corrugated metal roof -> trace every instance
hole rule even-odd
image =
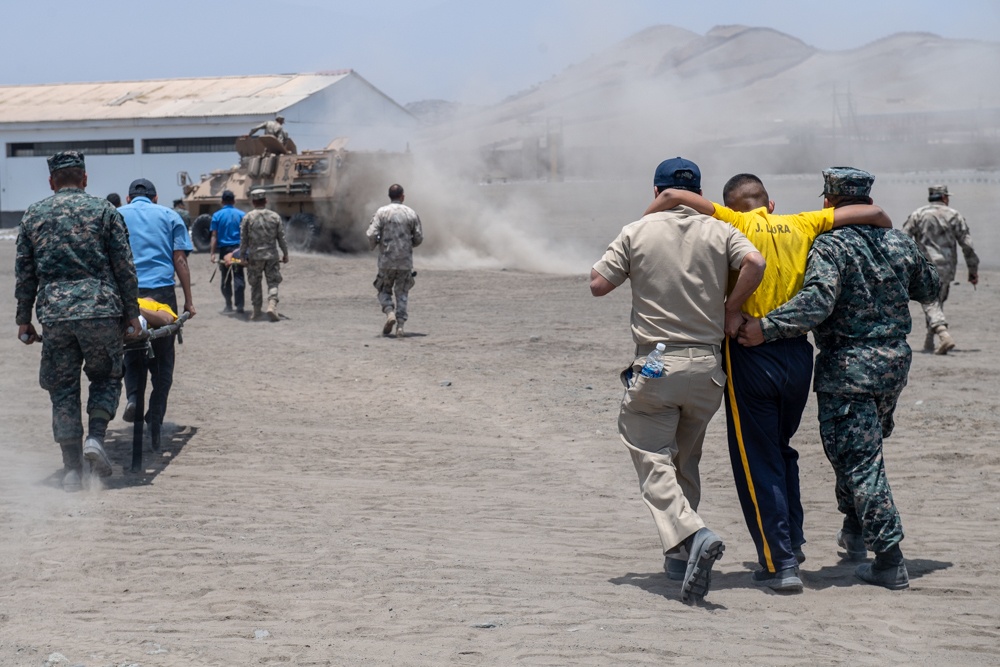
[[[303,74],[246,76],[117,82],[0,86],[0,123],[85,121],[90,120],[119,120],[259,115],[276,113],[353,74],[352,69],[330,72]]]

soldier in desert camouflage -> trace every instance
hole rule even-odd
[[[946,185],[936,185],[929,188],[928,204],[914,211],[904,223],[903,230],[915,240],[927,259],[935,264],[941,280],[941,288],[937,300],[923,305],[927,328],[924,351],[943,355],[955,347],[943,310],[943,303],[947,300],[951,283],[955,278],[957,267],[956,242],[962,249],[968,271],[968,281],[975,286],[978,282],[978,271],[979,259],[973,247],[968,226],[963,216],[949,205],[950,195]],[[935,348],[935,333],[939,339],[939,345]]]
[[[875,562],[859,565],[855,573],[864,582],[896,590],[908,587],[908,575],[899,545],[904,533],[884,469],[881,442],[893,432],[895,404],[907,381],[912,355],[905,336],[912,330],[908,304],[911,299],[924,303],[935,298],[941,285],[936,271],[911,239],[899,231],[868,226],[846,226],[817,236],[809,255],[803,287],[793,298],[760,319],[751,318],[741,329],[739,342],[748,346],[813,331],[819,354],[816,360],[814,386],[817,396],[821,440],[836,477],[835,495],[844,520],[836,541],[851,559],[863,560],[869,550],[876,552]],[[840,167],[825,171],[824,207],[873,202],[869,195],[874,176],[861,170]]]
[[[408,317],[408,292],[414,285],[412,256],[414,247],[418,246],[423,240],[421,221],[413,209],[403,204],[405,197],[403,186],[393,183],[388,192],[391,203],[378,209],[374,216],[366,233],[371,250],[379,247],[378,272],[374,285],[378,292],[378,299],[386,318],[382,331],[383,335],[389,335],[396,328],[395,334],[398,339],[404,337],[404,325]]]
[[[87,177],[83,155],[74,150],[53,155],[48,161],[53,195],[29,207],[20,223],[15,263],[18,336],[26,345],[43,340],[39,384],[51,394],[53,436],[62,449],[64,467],[63,486],[68,492],[81,488],[82,459],[86,459],[97,474],[107,477],[113,470],[102,445],[109,421],[114,417],[120,398],[123,373],[123,334],[126,323],[140,332],[137,279],[125,223],[116,208],[107,200],[86,194]],[[89,417],[88,435],[84,444],[81,411],[81,366],[90,380],[87,410]],[[32,307],[43,327],[44,340],[32,325]]]
[[[278,299],[278,286],[282,281],[279,263],[278,246],[281,250],[281,263],[288,263],[289,258],[282,219],[277,213],[266,208],[266,191],[258,188],[251,191],[251,199],[254,209],[246,214],[241,222],[241,238],[240,256],[247,269],[247,279],[250,284],[252,309],[251,320],[259,320],[262,313],[262,277],[266,278],[268,289],[267,315],[273,323],[280,319],[277,309]]]
[[[272,120],[266,121],[252,128],[249,133],[249,136],[253,136],[259,131],[263,130],[265,135],[269,135],[274,137],[284,145],[288,138],[288,134],[283,126],[285,118],[279,114]]]

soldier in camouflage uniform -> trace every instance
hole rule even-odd
[[[175,199],[173,202],[173,209],[181,218],[190,235],[192,223],[190,215],[184,203],[183,199]]]
[[[261,318],[262,298],[262,277],[266,278],[268,289],[268,301],[267,314],[270,320],[276,323],[280,318],[277,310],[278,298],[278,286],[282,281],[276,244],[280,247],[282,254],[280,262],[288,263],[289,259],[282,218],[275,212],[267,209],[266,192],[262,189],[253,189],[250,194],[254,208],[241,220],[240,247],[240,256],[247,269],[247,278],[251,288],[251,300],[253,309],[250,319],[257,320]]]
[[[136,276],[126,228],[121,216],[110,202],[84,193],[87,182],[83,155],[73,150],[56,154],[48,160],[53,195],[29,207],[20,224],[15,262],[18,336],[26,345],[43,340],[39,379],[41,387],[49,391],[53,408],[52,433],[62,449],[64,468],[63,487],[74,491],[81,487],[82,458],[101,476],[111,475],[111,464],[102,446],[107,426],[117,410],[123,377],[123,333],[125,320],[139,332]],[[84,445],[81,412],[81,366],[90,380],[87,412],[89,416],[88,435]],[[31,322],[33,305],[43,329],[44,339],[38,334]]]
[[[810,250],[803,288],[797,295],[759,320],[752,319],[741,329],[740,342],[749,345],[802,335],[812,329],[819,351],[815,368],[814,389],[817,395],[821,439],[836,476],[835,494],[845,521],[836,541],[852,559],[864,559],[869,549],[877,554],[874,563],[861,564],[855,572],[864,582],[896,589],[908,587],[908,577],[899,544],[904,534],[884,471],[881,442],[892,433],[894,408],[906,382],[912,355],[905,336],[912,330],[908,306],[910,298],[924,303],[935,298],[941,285],[935,267],[925,259],[914,242],[900,231],[867,226],[846,226],[818,236]],[[838,207],[854,203],[871,203],[869,192],[874,178],[866,172],[848,167],[824,170],[826,206]]]
[[[978,282],[978,269],[979,261],[972,244],[968,226],[963,216],[949,205],[950,194],[946,185],[936,185],[929,188],[929,204],[914,211],[904,223],[903,230],[915,240],[927,259],[935,264],[941,280],[941,288],[937,300],[923,305],[927,328],[924,351],[943,355],[955,347],[943,310],[943,304],[948,297],[950,284],[954,280],[957,267],[956,243],[961,246],[968,270],[968,281],[975,286]],[[935,333],[939,339],[939,345],[935,348]]]
[[[378,272],[374,285],[378,292],[378,299],[386,318],[382,331],[383,335],[389,335],[396,326],[396,338],[404,337],[404,325],[408,317],[408,292],[414,286],[412,252],[422,242],[423,236],[420,218],[413,209],[404,205],[405,194],[402,185],[392,184],[388,193],[391,203],[378,209],[374,216],[366,233],[371,250],[379,246]]]
[[[259,131],[263,130],[265,135],[269,135],[274,137],[284,145],[288,139],[288,134],[283,126],[285,118],[281,115],[276,115],[275,119],[266,121],[258,125],[251,129],[248,136],[254,136]]]

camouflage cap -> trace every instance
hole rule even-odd
[[[931,197],[950,196],[947,185],[933,185],[928,188],[929,196]]]
[[[250,196],[252,201],[260,201],[266,199],[266,191],[261,188],[256,188],[250,191]]]
[[[821,195],[855,196],[868,197],[875,177],[869,172],[851,167],[832,167],[822,172],[824,179],[824,189]]]
[[[62,169],[71,168],[85,168],[85,163],[84,156],[81,152],[72,150],[57,153],[47,159],[48,167],[50,174]]]

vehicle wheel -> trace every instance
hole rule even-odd
[[[207,214],[202,214],[197,217],[192,224],[190,232],[192,243],[195,249],[200,252],[209,252],[211,244],[211,222],[212,216]]]
[[[292,216],[288,221],[286,225],[286,240],[289,247],[296,250],[309,250],[313,248],[317,240],[319,233],[319,223],[314,215],[307,213],[299,213]]]

